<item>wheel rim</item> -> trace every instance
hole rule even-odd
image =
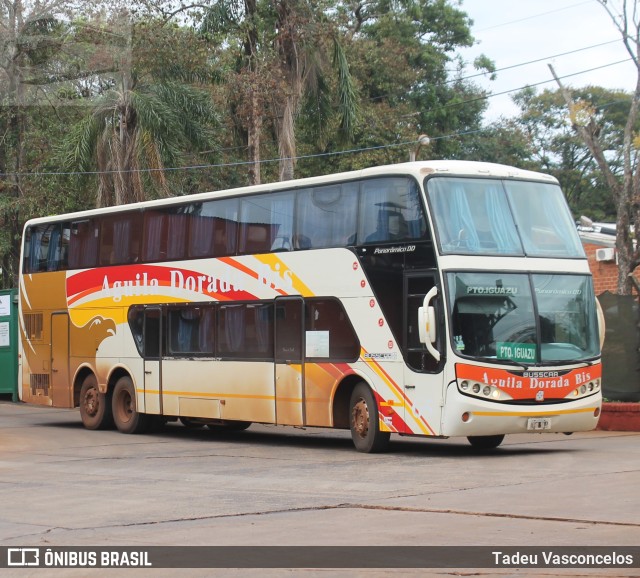
[[[369,412],[367,404],[364,399],[360,398],[354,405],[352,411],[352,424],[354,432],[362,439],[366,438],[369,430]]]
[[[86,414],[91,417],[95,417],[97,415],[99,408],[99,399],[98,394],[95,388],[91,388],[86,391],[83,400],[83,406]]]
[[[129,422],[131,418],[134,411],[133,404],[133,400],[131,394],[127,390],[121,391],[118,397],[117,410],[117,416],[120,422],[123,423]]]

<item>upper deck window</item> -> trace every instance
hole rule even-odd
[[[569,211],[560,189],[556,184],[489,179],[437,177],[428,180],[426,184],[436,226],[440,249],[445,254],[471,254],[574,258],[585,256]]]
[[[419,197],[419,191],[417,185],[413,180],[402,177],[393,177],[367,180],[363,181],[360,197],[360,215],[358,235],[358,243],[378,243],[405,242],[424,238],[426,233],[426,224]]]

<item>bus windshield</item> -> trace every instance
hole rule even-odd
[[[426,187],[435,222],[438,241],[441,252],[447,254],[472,254],[575,258],[585,257],[576,229],[560,188],[554,184],[535,182],[491,179],[435,177],[426,180]]]
[[[468,272],[447,273],[448,301],[454,351],[462,356],[502,362],[512,362],[526,366],[543,363],[584,361],[599,356],[597,322],[591,277],[584,275]]]

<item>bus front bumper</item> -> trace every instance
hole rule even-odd
[[[534,405],[497,403],[461,394],[454,382],[448,388],[442,423],[442,435],[447,437],[464,436],[480,436],[519,433],[568,433],[594,430],[597,424],[601,410],[602,396],[598,393],[573,401],[555,404],[546,404]]]

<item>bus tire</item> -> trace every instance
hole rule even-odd
[[[475,448],[483,450],[488,450],[497,448],[501,444],[504,439],[505,435],[492,435],[490,436],[470,436],[467,438],[470,444]]]
[[[391,433],[381,431],[379,425],[379,417],[377,405],[375,398],[371,390],[366,384],[361,382],[354,389],[350,398],[350,409],[349,413],[351,436],[355,447],[358,451],[366,453],[375,453],[383,451],[387,448]]]
[[[112,402],[112,409],[114,421],[117,428],[121,433],[134,434],[142,433],[147,430],[150,423],[150,416],[137,412],[136,407],[136,398],[135,391],[131,378],[127,376],[123,376],[117,381],[113,391]]]
[[[85,428],[91,430],[109,429],[114,425],[112,413],[111,399],[109,393],[103,394],[99,392],[97,380],[94,374],[89,374],[85,378],[81,387],[79,399],[79,408],[82,421]]]

